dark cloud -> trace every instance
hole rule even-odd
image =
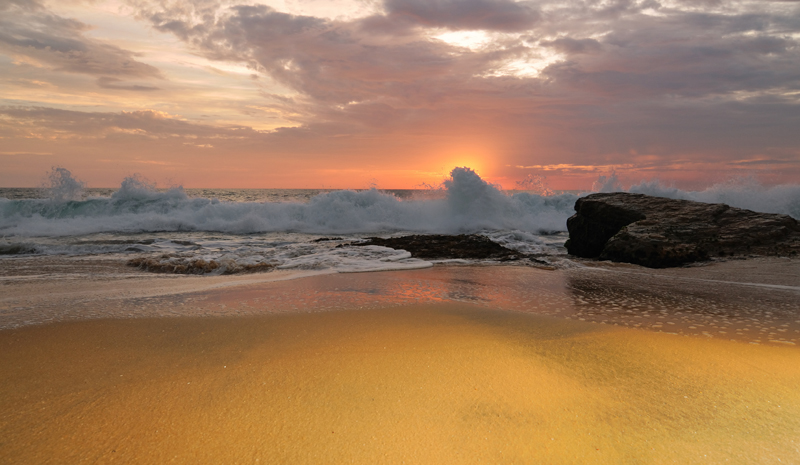
[[[537,10],[527,4],[510,0],[385,0],[384,5],[388,15],[394,19],[416,23],[426,27],[437,27],[455,30],[486,30],[510,32],[530,29],[538,21],[540,16]]]
[[[161,74],[157,68],[137,60],[137,54],[108,43],[86,37],[84,33],[90,29],[89,25],[75,19],[62,17],[48,12],[37,2],[7,1],[0,5],[0,11],[6,10],[0,20],[0,53],[15,56],[22,56],[54,71],[76,73],[113,78],[162,78]]]
[[[157,87],[132,84],[127,84],[122,80],[118,78],[106,77],[101,77],[96,80],[98,86],[103,88],[120,90],[139,91],[153,91],[160,89]]]
[[[84,112],[42,107],[0,106],[0,127],[8,131],[26,132],[48,139],[86,137],[95,139],[111,137],[121,134],[135,137],[155,139],[166,138],[198,137],[213,138],[240,137],[244,134],[257,134],[250,129],[237,127],[219,128],[185,121],[170,115],[151,110],[124,112]]]
[[[664,165],[692,153],[713,152],[722,160],[790,160],[792,155],[754,157],[768,149],[791,155],[800,142],[797,137],[800,78],[800,2],[713,1],[665,2],[631,0],[514,2],[510,0],[385,0],[382,11],[368,17],[335,20],[287,13],[262,5],[222,5],[212,0],[165,0],[158,2],[132,0],[140,17],[159,31],[177,36],[196,53],[213,60],[241,63],[290,92],[278,96],[264,83],[264,103],[301,127],[280,129],[268,134],[241,128],[216,129],[151,112],[113,113],[62,113],[58,110],[6,109],[20,124],[57,131],[160,138],[181,137],[216,137],[231,140],[286,141],[281,148],[304,142],[395,134],[453,138],[483,133],[506,140],[519,157],[533,157],[531,147],[544,144],[552,150],[538,157],[583,164],[620,162],[634,151],[659,157],[648,166]],[[50,14],[33,4],[23,11],[21,0],[0,4],[23,20],[0,19],[0,46],[5,52],[28,56],[54,69],[91,75],[100,87],[128,91],[156,91],[140,80],[158,77],[158,70],[137,60],[134,53],[86,37],[84,23]],[[468,35],[478,30],[483,44],[448,42],[446,36]],[[538,165],[520,158],[520,165]]]
[[[42,3],[36,0],[0,0],[0,11],[4,11],[9,10],[13,8],[19,8],[23,10],[31,11],[45,8]]]
[[[453,83],[472,79],[475,74],[489,70],[493,62],[518,53],[519,49],[511,48],[483,53],[478,56],[439,41],[424,40],[418,35],[410,35],[398,40],[383,40],[372,35],[376,17],[344,23],[282,13],[265,6],[252,7],[239,6],[228,9],[224,15],[206,17],[194,11],[181,11],[173,17],[162,11],[146,11],[142,13],[158,30],[171,31],[191,44],[201,53],[212,59],[247,62],[251,67],[300,92],[320,105],[338,105],[370,100],[397,100],[393,104],[426,105],[436,101],[449,92],[459,88]]]
[[[598,40],[600,46],[588,53],[586,48],[576,47],[575,39],[559,39],[541,44],[555,48],[568,56],[567,60],[550,66],[542,73],[554,83],[598,95],[613,95],[623,98],[695,98],[731,96],[735,93],[784,92],[797,88],[800,83],[800,43],[784,34],[781,15],[749,14],[745,18],[726,15],[674,12],[664,17],[639,16],[614,22],[615,28]]]
[[[550,47],[562,53],[570,55],[588,53],[594,53],[598,52],[602,49],[602,45],[596,39],[576,39],[568,37],[562,37],[551,41],[545,40],[540,42],[540,45],[546,47]]]
[[[796,88],[800,87],[800,48],[795,38],[800,24],[800,5],[784,3],[692,3],[664,6],[653,0],[538,2],[536,9],[526,2],[478,0],[385,0],[384,13],[353,20],[337,21],[280,12],[265,6],[220,7],[209,0],[195,3],[173,2],[164,7],[140,3],[140,15],[159,30],[173,33],[211,59],[243,62],[299,93],[292,100],[272,102],[294,112],[294,120],[305,127],[285,132],[323,135],[446,130],[468,132],[484,126],[517,132],[507,137],[529,140],[524,123],[553,128],[551,140],[577,158],[604,151],[628,153],[631,127],[637,127],[636,146],[646,151],[645,137],[657,141],[662,155],[716,146],[744,150],[757,151],[756,144],[720,137],[722,129],[749,135],[750,140],[782,147],[795,142],[790,129],[778,119],[767,118],[760,108],[768,101],[773,115],[791,115],[797,108]],[[484,46],[468,48],[430,38],[444,29],[485,31],[488,41]],[[556,61],[539,72],[513,72],[557,52]],[[590,140],[573,136],[583,131],[595,141],[578,147],[552,139]],[[751,124],[757,120],[769,121],[775,126]]]
[[[557,94],[578,88],[581,95],[594,93],[598,97],[624,94],[627,98],[686,97],[797,88],[799,43],[786,30],[800,20],[800,9],[788,7],[769,12],[766,8],[718,12],[714,7],[696,3],[691,10],[667,9],[654,1],[618,0],[607,2],[540,3],[547,13],[541,15],[524,2],[477,0],[386,0],[385,14],[349,21],[335,21],[283,13],[266,6],[236,6],[226,9],[207,1],[196,3],[171,3],[169,7],[142,6],[141,15],[159,30],[174,33],[209,58],[243,62],[307,96],[309,102],[324,106],[367,101],[413,107],[440,104],[467,93],[492,94],[498,99],[518,98],[521,86],[541,95],[546,90]],[[523,31],[523,35],[494,38],[484,48],[471,50],[429,39],[424,28],[475,29],[487,31]],[[503,70],[507,63],[521,67],[550,50],[565,56],[538,76],[517,76],[511,93]],[[658,16],[643,13],[647,9],[659,10]]]

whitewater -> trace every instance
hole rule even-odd
[[[482,234],[497,242],[561,268],[571,265],[562,245],[566,239],[566,219],[574,213],[574,202],[587,193],[507,192],[487,182],[468,167],[455,168],[439,190],[405,193],[377,190],[340,190],[320,193],[283,191],[267,200],[255,200],[244,191],[208,190],[190,195],[182,187],[160,190],[137,176],[125,179],[119,189],[106,195],[87,195],[87,190],[63,168],[52,170],[47,198],[0,198],[0,255],[5,259],[35,255],[105,255],[123,260],[144,259],[163,265],[157,269],[218,274],[271,269],[294,269],[333,272],[366,271],[421,268],[433,265],[428,261],[411,258],[407,252],[375,246],[340,247],[370,236],[396,236],[408,234]],[[800,219],[800,185],[766,187],[751,181],[716,185],[703,191],[685,191],[648,180],[623,190],[615,176],[601,177],[593,187],[593,192],[622,191],[717,203],[764,212],[787,214]]]

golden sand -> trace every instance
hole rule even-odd
[[[533,315],[494,311],[465,304],[448,303],[380,309],[240,317],[112,320],[69,322],[0,332],[0,463],[475,463],[779,463],[800,463],[800,349],[656,333]]]

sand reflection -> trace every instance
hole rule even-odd
[[[568,274],[567,286],[572,297],[575,311],[574,316],[580,320],[608,323],[678,334],[719,338],[757,343],[795,345],[800,344],[800,293],[790,289],[755,288],[731,282],[673,279],[641,273],[623,273],[583,270]]]

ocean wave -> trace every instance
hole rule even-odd
[[[410,252],[377,246],[370,246],[338,248],[333,244],[294,244],[289,246],[267,249],[219,253],[215,254],[201,253],[174,253],[151,256],[143,255],[129,260],[127,265],[153,272],[181,274],[230,274],[269,271],[274,269],[289,270],[308,270],[338,272],[357,272],[403,270],[426,268],[432,266],[431,262],[411,257]]]
[[[140,177],[129,177],[109,196],[92,196],[64,169],[54,169],[50,176],[49,199],[0,199],[0,255],[11,260],[24,255],[114,255],[146,271],[174,273],[219,274],[291,269],[325,272],[344,272],[410,269],[431,266],[431,262],[412,258],[406,252],[378,247],[336,247],[367,235],[438,234],[478,233],[521,253],[535,255],[556,267],[571,266],[563,247],[567,218],[573,214],[576,199],[590,192],[554,194],[551,189],[510,194],[483,180],[473,169],[455,168],[439,190],[401,197],[374,189],[360,191],[340,190],[307,195],[307,201],[247,201],[221,201],[215,198],[189,196],[181,186],[161,191]],[[800,220],[800,185],[764,186],[750,179],[719,184],[702,191],[686,191],[655,181],[644,181],[629,187],[626,191],[665,197],[719,203],[764,212],[788,214]],[[602,192],[624,190],[615,174],[600,177],[592,190]],[[336,240],[316,241],[321,236],[338,236]]]
[[[126,178],[118,189],[108,197],[82,197],[83,184],[73,178],[68,170],[56,167],[50,175],[50,199],[0,199],[0,235],[7,237],[57,237],[103,233],[188,232],[217,232],[233,234],[278,233],[296,232],[310,234],[374,234],[398,232],[455,234],[494,231],[518,231],[534,234],[565,231],[566,219],[574,213],[573,206],[580,194],[563,194],[519,192],[511,195],[485,181],[470,168],[460,167],[452,170],[450,178],[443,183],[441,195],[427,198],[414,197],[403,199],[375,189],[360,191],[344,190],[321,193],[304,202],[232,202],[202,197],[190,198],[180,186],[163,191],[138,176]],[[800,185],[763,186],[751,178],[716,185],[701,191],[688,191],[669,186],[655,180],[641,182],[630,187],[629,192],[712,203],[726,203],[732,206],[770,213],[782,213],[800,219]],[[614,173],[598,178],[592,190],[603,192],[624,190]]]
[[[617,192],[622,191],[683,200],[689,200],[707,203],[722,203],[733,207],[751,210],[756,212],[784,214],[800,220],[800,184],[787,184],[771,186],[765,186],[753,177],[734,178],[722,183],[715,184],[703,190],[697,191],[682,190],[663,182],[658,179],[645,180],[624,189],[616,174],[612,172],[609,176],[600,176],[592,187],[592,192]]]
[[[226,202],[205,198],[189,198],[181,187],[160,191],[138,178],[127,178],[112,196],[75,200],[74,190],[57,198],[17,200],[0,199],[0,234],[32,237],[79,235],[106,232],[210,231],[238,234],[273,232],[298,232],[316,234],[370,234],[403,231],[422,233],[468,233],[487,230],[562,231],[578,196],[573,194],[545,196],[522,192],[510,196],[485,181],[469,168],[455,168],[445,183],[445,195],[443,199],[403,200],[375,189],[362,191],[342,190],[317,195],[308,202]]]
[[[677,199],[690,200],[707,203],[723,203],[735,207],[759,212],[785,214],[800,220],[800,185],[794,184],[770,186],[765,186],[750,178],[746,178],[715,185],[702,191],[685,191],[662,184],[658,181],[645,181],[630,187],[629,192]]]

